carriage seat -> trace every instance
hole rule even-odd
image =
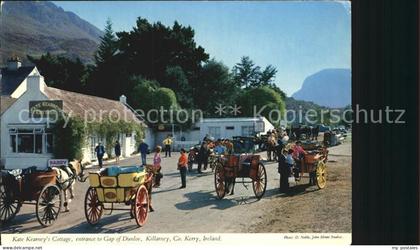
[[[118,176],[119,174],[128,173],[138,173],[144,171],[144,167],[142,166],[123,166],[125,167],[117,166],[110,166],[112,167],[108,167],[106,173],[107,176]]]
[[[23,177],[32,173],[44,172],[48,172],[52,170],[48,169],[39,169],[35,166],[34,166],[23,169],[10,169],[2,170],[2,174],[11,176],[17,179]]]
[[[22,169],[18,169],[6,170],[8,174],[13,176],[15,177],[29,175],[33,173],[41,173],[50,172],[52,171],[51,168],[47,167],[48,168],[43,168],[41,169],[36,166],[32,166],[27,168]]]

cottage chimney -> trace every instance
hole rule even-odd
[[[121,95],[119,99],[120,102],[126,105],[127,103],[127,99],[125,95]]]
[[[14,71],[18,70],[21,66],[21,62],[19,58],[20,57],[14,56],[16,57],[11,57],[7,62],[7,69],[10,70]]]
[[[39,91],[43,92],[44,90],[44,86],[45,86],[43,82],[43,77],[40,75],[31,75],[27,77],[27,90],[30,91]]]

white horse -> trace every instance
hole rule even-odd
[[[81,180],[80,179],[83,174],[83,171],[79,162],[75,161],[69,164],[69,166],[53,167],[51,168],[56,172],[57,176],[57,184],[61,189],[63,191],[64,199],[64,203],[63,205],[65,209],[64,211],[67,212],[69,211],[69,204],[74,198],[74,185],[77,179]],[[70,195],[70,199],[66,199],[68,198],[67,192],[69,191]]]

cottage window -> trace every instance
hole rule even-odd
[[[208,127],[208,134],[216,139],[219,139],[221,136],[221,131],[220,127]]]
[[[254,136],[255,132],[255,130],[254,126],[242,126],[242,136]]]
[[[47,133],[46,135],[45,133],[45,138],[46,146],[45,144],[46,148],[45,146],[46,150],[46,153],[53,153],[53,135],[51,133]]]
[[[45,131],[41,128],[34,129],[9,129],[10,137],[10,152],[15,153],[34,153],[38,154],[47,153],[52,153],[53,137],[51,133]]]
[[[17,137],[17,148],[18,146],[17,152],[20,153],[33,153],[35,152],[34,148],[35,144],[35,140],[33,130],[26,130],[20,129],[22,130],[18,130]]]
[[[15,153],[16,153],[16,134],[12,134],[11,136],[10,134],[10,152]]]

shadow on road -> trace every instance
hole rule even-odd
[[[280,192],[279,188],[274,188],[266,191],[265,195],[264,195],[263,199],[269,197],[273,198],[282,197],[287,197],[301,195],[307,194],[313,192],[319,191],[319,189],[315,186],[307,184],[302,184],[289,188],[289,192],[286,193]]]
[[[213,175],[214,173],[215,172],[207,171],[202,173],[198,173],[196,170],[192,170],[192,171],[187,172],[187,175],[193,177],[200,177],[204,176]],[[164,177],[167,176],[175,176],[179,177],[180,175],[180,173],[178,172],[174,172],[172,173],[163,173]]]
[[[134,219],[132,219],[128,214],[120,213],[122,214],[117,214],[109,216],[105,215],[102,217],[98,224],[93,226],[87,223],[88,222],[83,222],[79,224],[66,229],[60,230],[54,233],[124,233],[132,231],[139,228],[138,227]],[[121,222],[122,221],[127,221],[128,225],[126,226],[116,227],[110,228],[110,225],[117,222]],[[106,228],[102,227],[106,225]]]
[[[24,228],[25,224],[31,222],[36,221],[36,214],[34,213],[25,213],[27,214],[16,215],[16,216],[13,220],[8,223],[4,225],[2,225],[1,232],[4,233],[23,233],[30,232],[36,230],[44,228],[39,224],[36,226]]]
[[[183,202],[175,204],[175,208],[182,210],[192,210],[201,208],[209,206],[212,206],[211,209],[218,209],[222,210],[230,208],[236,205],[238,205],[238,203],[234,201],[229,199],[225,199],[219,200],[214,196],[213,191],[208,191],[206,192],[200,191],[198,192],[193,192],[184,194],[185,197],[188,198],[188,201]]]
[[[179,190],[179,188],[164,189],[158,188],[153,188],[152,193],[152,195],[156,194],[169,192],[172,191]]]

